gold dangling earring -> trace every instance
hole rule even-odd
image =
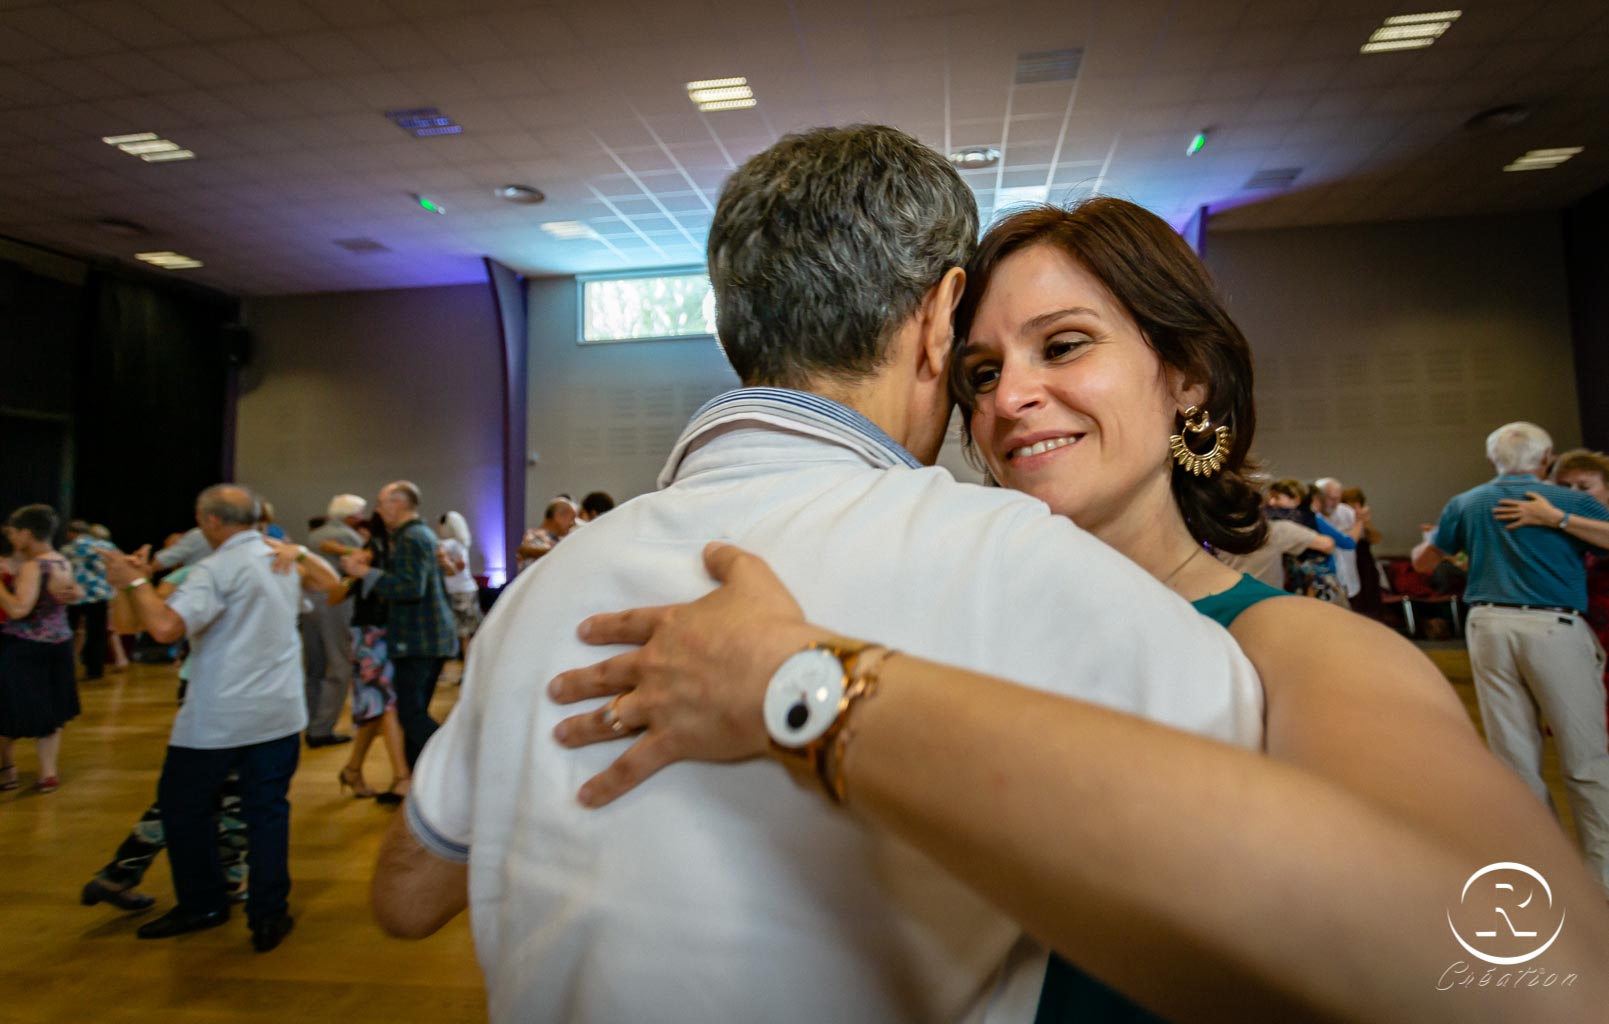
[[[1231,449],[1232,434],[1227,425],[1219,425],[1214,432],[1214,445],[1210,453],[1200,454],[1192,451],[1182,434],[1170,435],[1170,449],[1175,462],[1186,471],[1197,476],[1210,477],[1222,468]],[[1210,429],[1206,412],[1192,405],[1181,414],[1184,421],[1184,431],[1194,435],[1205,433]]]

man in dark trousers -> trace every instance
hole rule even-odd
[[[385,639],[393,666],[398,714],[404,733],[406,761],[411,769],[423,747],[438,725],[429,715],[429,707],[443,663],[457,652],[456,628],[437,557],[438,537],[419,517],[420,491],[411,481],[395,481],[380,489],[375,508],[388,530],[391,542],[389,566],[383,570],[372,566],[366,551],[345,556],[340,564],[346,575],[360,579],[366,595],[374,594],[390,602]]]
[[[303,549],[271,543],[253,528],[260,517],[260,500],[246,488],[220,483],[200,493],[195,520],[212,553],[197,561],[184,583],[164,602],[149,584],[148,547],[130,556],[115,552],[106,555],[108,580],[128,592],[147,633],[165,645],[187,637],[191,647],[187,696],[174,725],[157,790],[178,906],[137,930],[141,939],[161,939],[223,924],[229,917],[227,885],[218,855],[216,818],[220,793],[230,772],[238,772],[241,810],[249,838],[248,917],[254,950],[265,953],[279,945],[294,923],[288,911],[289,782],[298,764],[299,736],[307,722],[297,621],[302,589],[326,590],[337,581],[334,572]],[[288,554],[295,558],[296,573],[274,572],[274,561]]]

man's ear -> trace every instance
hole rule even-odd
[[[954,340],[954,314],[965,288],[965,270],[953,266],[927,294],[921,307],[918,379],[925,380],[947,377]]]

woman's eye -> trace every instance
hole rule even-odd
[[[999,376],[998,369],[990,365],[979,365],[968,370],[966,376],[969,385],[974,392],[981,393],[991,389],[998,380]]]
[[[1054,359],[1069,355],[1081,347],[1088,339],[1082,336],[1058,336],[1050,339],[1046,342],[1045,349],[1046,358]]]

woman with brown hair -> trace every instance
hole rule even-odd
[[[617,695],[604,706],[561,722],[555,736],[570,747],[632,737],[619,760],[580,789],[583,805],[602,807],[676,759],[739,760],[770,755],[819,782],[825,795],[875,826],[896,831],[992,899],[1063,956],[1045,975],[1039,1020],[1190,1016],[1505,1019],[1514,1004],[1447,1000],[1435,983],[1457,951],[1446,934],[1448,898],[1479,865],[1520,860],[1544,873],[1580,928],[1550,951],[1601,993],[1601,949],[1609,934],[1603,899],[1549,817],[1485,750],[1444,678],[1416,649],[1381,626],[1319,601],[1297,599],[1233,571],[1206,552],[1254,550],[1267,530],[1246,464],[1255,426],[1250,351],[1194,255],[1163,221],[1131,203],[1102,197],[1069,210],[1039,208],[1005,219],[982,239],[956,320],[955,386],[971,442],[999,483],[1034,495],[1134,561],[1232,633],[1258,670],[1267,694],[1263,753],[1251,753],[1097,707],[847,640],[808,624],[784,587],[758,559],[722,545],[705,556],[722,588],[692,604],[595,616],[580,627],[587,642],[649,645],[555,678],[549,690],[561,703]],[[788,665],[828,648],[846,662],[842,695],[822,712],[831,723],[808,744],[782,746],[782,731],[808,704],[790,704]],[[1527,1017],[1566,1020],[1593,1004],[1580,988],[1557,1000],[1528,1000]]]
[[[52,547],[59,521],[52,507],[36,503],[16,509],[5,522],[4,534],[21,561],[10,587],[0,583],[0,607],[7,619],[0,627],[0,790],[17,789],[17,769],[12,757],[15,738],[34,738],[40,773],[33,789],[48,794],[59,788],[58,762],[63,726],[80,712],[72,649],[73,634],[56,583],[72,584],[70,563]]]

